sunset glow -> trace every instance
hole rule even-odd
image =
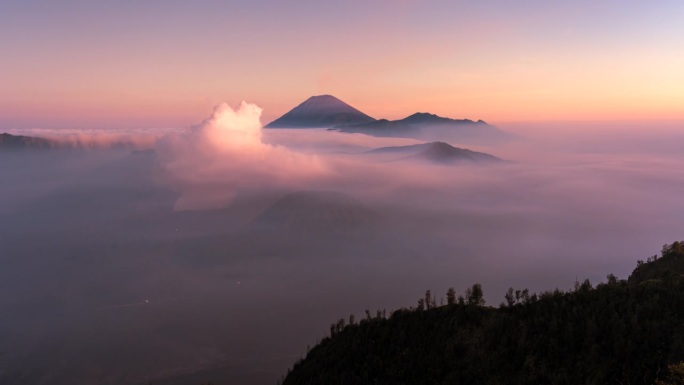
[[[243,384],[261,385],[378,384],[622,384],[681,385],[684,378],[684,125],[684,0],[605,0],[192,0],[0,0],[0,385]]]
[[[643,2],[639,1],[513,2],[381,1],[371,2],[280,2],[258,1],[243,6],[206,0],[197,2],[83,4],[79,1],[9,1],[0,6],[0,48],[4,54],[0,79],[0,128],[51,127],[151,127],[184,126],[198,122],[218,102],[248,100],[264,107],[264,122],[274,119],[311,94],[333,93],[376,118],[398,119],[417,111],[429,111],[442,115],[491,121],[684,119],[684,51],[680,45],[684,38],[684,5],[678,1]]]

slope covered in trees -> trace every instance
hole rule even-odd
[[[357,322],[353,318],[341,320],[331,326],[331,335],[310,350],[304,359],[296,363],[284,379],[284,384],[651,384],[680,384],[684,376],[684,282],[684,242],[664,246],[661,258],[652,257],[646,262],[640,262],[628,280],[620,280],[609,274],[607,282],[593,287],[589,281],[578,283],[573,291],[565,292],[560,290],[532,295],[526,290],[508,290],[499,308],[485,307],[481,287],[477,284],[457,299],[452,289],[447,293],[448,305],[437,306],[431,293],[427,292],[415,308],[398,310],[387,316],[381,312]]]

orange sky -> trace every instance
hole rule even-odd
[[[0,31],[3,60],[0,64],[0,129],[30,127],[155,127],[184,126],[202,121],[220,101],[235,105],[244,99],[264,107],[263,123],[269,122],[312,95],[330,93],[377,118],[401,118],[419,110],[456,118],[482,119],[489,121],[581,120],[684,120],[684,3],[675,0],[652,3],[637,1],[574,2],[509,1],[463,2],[456,1],[288,2],[257,1],[239,5],[214,1],[89,4],[74,0],[5,2],[0,5]]]

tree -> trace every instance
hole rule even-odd
[[[530,303],[529,302],[529,291],[526,287],[522,292],[522,299],[524,304]]]
[[[456,295],[455,291],[453,287],[450,287],[447,292],[447,303],[448,305],[452,305],[455,303],[456,299]]]
[[[425,304],[427,309],[430,309],[432,306],[433,301],[432,297],[431,292],[430,290],[427,290],[425,294]]]
[[[475,283],[472,287],[466,290],[467,304],[470,305],[481,306],[485,304],[485,301],[483,297],[483,291],[480,283]]]
[[[579,290],[583,292],[587,292],[591,290],[593,288],[589,279],[585,279],[581,285],[580,284]]]
[[[512,307],[515,303],[516,301],[515,297],[514,290],[511,286],[506,293],[505,295],[506,303],[508,307]]]

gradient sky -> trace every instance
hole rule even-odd
[[[263,106],[265,124],[312,95],[330,93],[377,118],[400,118],[419,110],[457,118],[483,119],[491,122],[561,120],[684,120],[684,3],[680,0],[642,1],[527,0],[477,1],[301,1],[123,0],[107,2],[81,0],[0,0],[0,129],[35,127],[99,128],[174,127],[197,123],[210,114],[213,106],[223,101],[235,106],[243,99]]]

